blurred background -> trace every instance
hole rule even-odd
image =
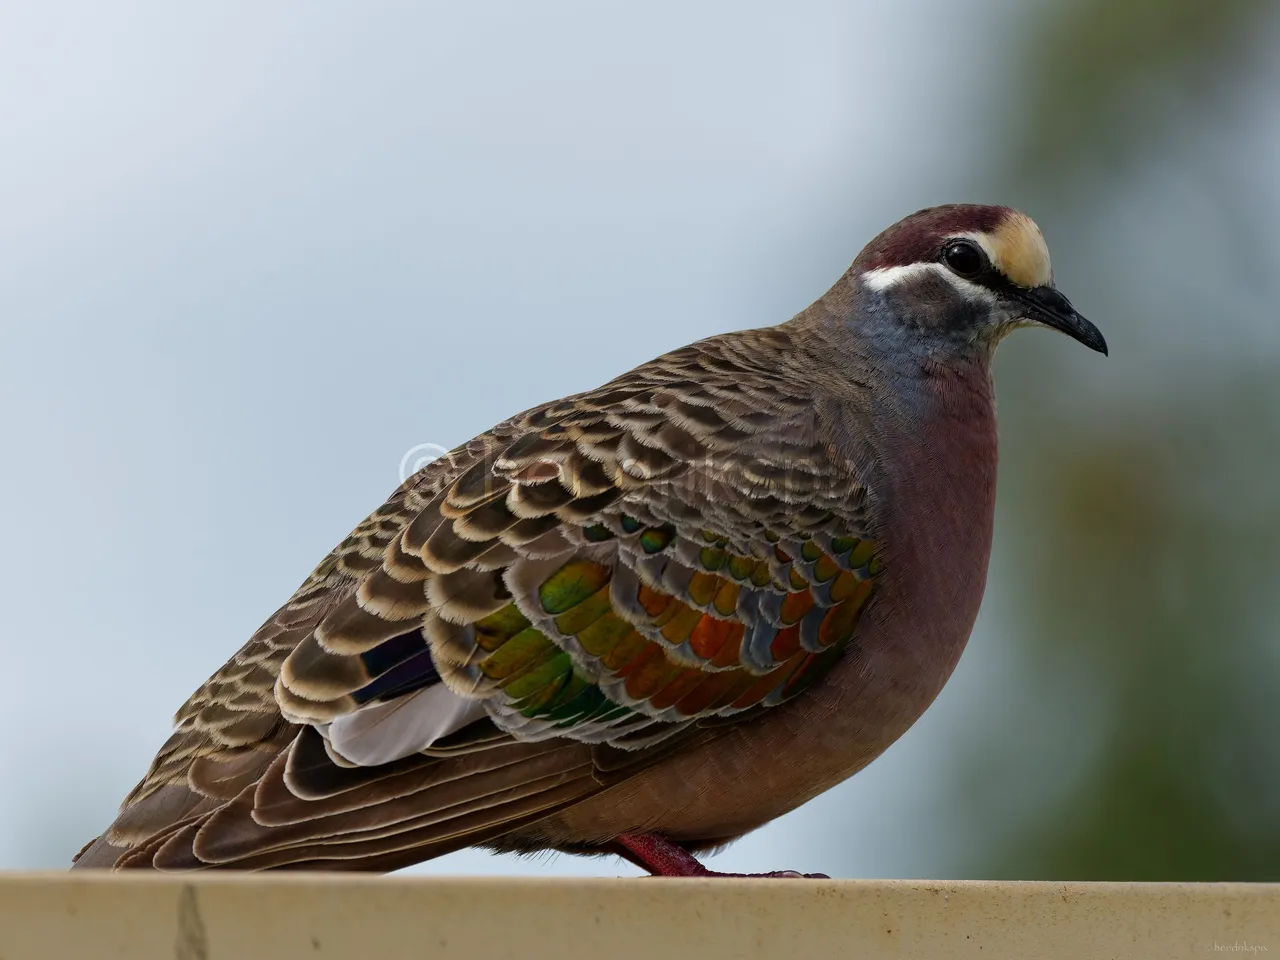
[[[658,353],[714,332],[781,322],[827,289],[870,236],[915,208],[955,200],[1008,203],[1030,211],[1048,234],[1060,286],[1108,335],[1110,360],[1046,333],[1017,334],[997,358],[1002,440],[997,542],[983,615],[952,683],[910,733],[861,775],[711,860],[718,870],[804,869],[838,876],[1280,880],[1280,269],[1275,225],[1280,218],[1280,5],[1259,0],[987,0],[602,3],[594,0],[166,4],[10,1],[0,7],[0,501],[3,672],[0,683],[0,868],[59,868],[107,822],[168,732],[171,713],[289,594],[322,555],[399,483],[402,460],[429,443],[449,447],[532,403],[595,385]],[[470,851],[424,865],[418,873],[632,874],[616,860],[523,861]]]

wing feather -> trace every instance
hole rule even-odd
[[[795,348],[781,328],[702,342],[667,355],[591,392],[528,410],[427,466],[339,544],[283,607],[178,712],[175,732],[85,863],[181,869],[202,867],[375,869],[486,841],[582,798],[737,717],[749,717],[799,694],[850,646],[880,569],[868,515],[868,493],[855,466],[836,458],[811,398],[764,360]]]

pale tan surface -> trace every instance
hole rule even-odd
[[[942,883],[899,881],[514,880],[232,875],[196,877],[0,874],[0,960],[63,960],[67,958],[133,958],[137,960],[282,960],[335,957],[378,960],[465,957],[469,960],[597,958],[663,960],[686,956],[706,960],[741,957],[966,958],[1036,960],[1047,958],[1178,958],[1280,955],[1280,885],[1200,885],[1008,883]]]

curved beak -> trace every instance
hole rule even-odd
[[[1095,351],[1108,355],[1108,349],[1105,339],[1096,326],[1078,313],[1066,297],[1050,286],[1041,286],[1030,289],[1019,290],[1015,298],[1028,308],[1028,319],[1060,331]]]

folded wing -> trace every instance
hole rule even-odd
[[[536,408],[498,426],[414,477],[325,560],[291,600],[179,713],[177,729],[109,832],[81,858],[93,865],[388,868],[495,837],[593,793],[701,727],[776,706],[795,696],[849,649],[880,565],[868,533],[867,492],[854,466],[835,457],[810,399],[742,351],[742,338],[714,338],[662,357],[592,392]],[[766,345],[760,356],[786,355],[782,342]],[[787,338],[775,327],[757,337]]]

